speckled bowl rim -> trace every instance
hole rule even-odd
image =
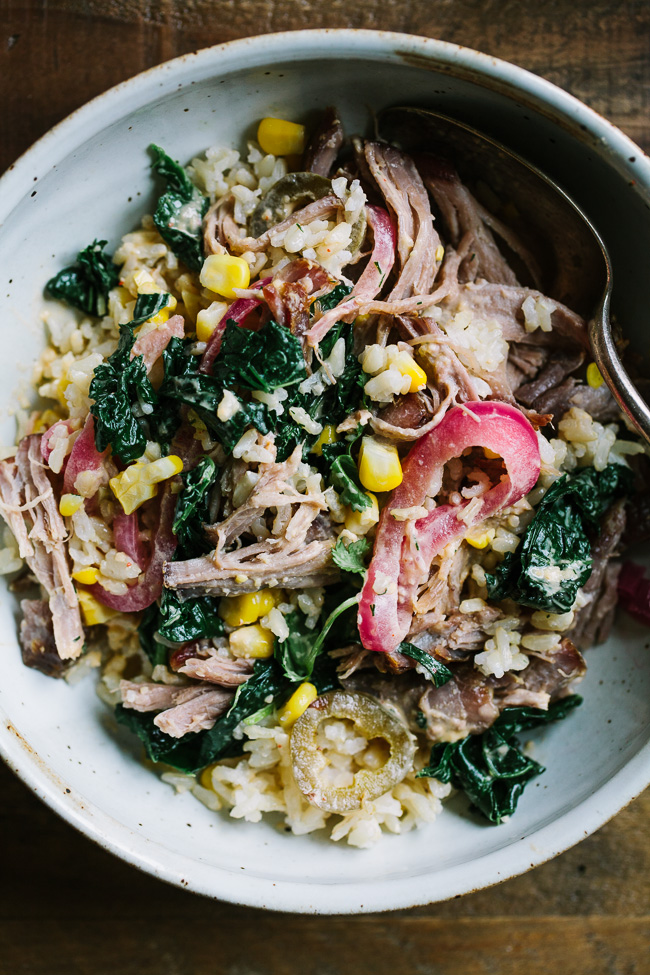
[[[329,914],[393,910],[444,900],[512,878],[566,850],[602,826],[650,784],[650,741],[624,767],[586,800],[545,827],[503,849],[429,875],[379,882],[332,884],[291,883],[231,873],[187,858],[137,833],[80,797],[38,755],[1,710],[0,754],[26,785],[59,815],[86,836],[129,863],[169,883],[209,896],[248,906],[302,913]],[[229,42],[180,57],[143,72],[90,101],[50,130],[17,160],[0,179],[0,227],[18,200],[33,188],[34,175],[48,171],[55,161],[130,111],[178,90],[179,81],[186,85],[242,67],[251,51],[267,56],[270,63],[309,56],[359,57],[362,61],[387,57],[419,67],[471,79],[496,92],[513,93],[583,142],[594,141],[616,169],[627,173],[642,191],[650,192],[650,162],[643,151],[617,128],[569,94],[521,68],[473,50],[437,40],[389,32],[362,30],[312,30],[268,34]],[[633,171],[629,165],[630,157],[636,157]]]

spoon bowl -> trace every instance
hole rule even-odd
[[[646,441],[650,444],[650,408],[630,378],[619,355],[610,317],[610,310],[613,282],[610,256],[599,232],[584,212],[559,185],[520,156],[473,127],[428,109],[396,106],[382,110],[377,117],[377,135],[411,152],[426,151],[453,161],[461,178],[471,186],[476,195],[486,197],[503,210],[505,223],[516,219],[518,230],[526,236],[540,264],[541,278],[536,284],[545,293],[576,311],[586,319],[592,355],[605,381],[623,412]]]

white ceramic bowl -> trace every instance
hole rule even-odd
[[[650,245],[650,162],[625,136],[572,97],[525,71],[475,52],[432,40],[378,32],[312,31],[257,37],[188,55],[147,72],[97,98],[52,130],[15,164],[0,183],[0,269],[4,353],[0,358],[0,404],[4,407],[0,441],[11,442],[14,430],[8,414],[14,388],[43,343],[39,315],[42,284],[92,238],[107,236],[111,246],[150,209],[153,194],[147,145],[153,140],[184,161],[213,143],[239,143],[265,114],[305,119],[331,102],[340,108],[348,132],[367,128],[369,110],[396,103],[427,105],[477,125],[538,164],[575,196],[605,237],[614,261],[616,307],[625,326],[648,312],[648,287],[644,261]],[[278,910],[331,913],[391,909],[440,900],[512,877],[564,850],[603,824],[650,781],[650,664],[646,650],[647,632],[624,618],[607,645],[590,653],[583,708],[539,737],[534,754],[549,770],[529,786],[512,821],[499,827],[481,825],[463,814],[463,800],[452,801],[435,825],[403,836],[388,836],[372,850],[361,852],[314,837],[291,837],[270,823],[246,824],[211,813],[190,796],[178,797],[139,761],[139,750],[129,735],[118,730],[88,681],[75,689],[22,667],[16,637],[17,601],[3,590],[0,602],[2,660],[0,748],[9,764],[53,809],[88,836],[131,863],[163,879],[214,897]]]

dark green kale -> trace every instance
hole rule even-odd
[[[51,297],[62,300],[88,314],[101,317],[108,312],[108,292],[118,284],[120,272],[109,255],[105,254],[103,250],[108,241],[96,241],[78,253],[76,264],[62,270],[47,282],[45,289]]]
[[[269,393],[278,388],[291,386],[300,383],[308,377],[300,340],[286,328],[270,319],[257,333],[240,327],[230,319],[226,324],[219,355],[214,363],[212,374],[216,379],[229,386],[235,385],[250,390],[261,390]]]
[[[177,406],[171,411],[161,402],[148,377],[143,357],[137,354],[131,361],[131,351],[136,340],[134,329],[166,306],[170,297],[168,293],[139,295],[134,310],[134,319],[126,325],[120,325],[120,338],[117,350],[103,363],[96,368],[90,387],[90,396],[94,401],[90,409],[95,419],[95,444],[100,453],[110,445],[115,456],[127,464],[143,454],[148,440],[154,440],[167,450],[180,421]]]
[[[335,307],[349,295],[352,289],[351,286],[341,283],[333,288],[331,291],[317,299],[315,303],[318,307],[321,313],[328,311]]]
[[[398,648],[399,652],[411,658],[423,667],[436,687],[440,687],[452,679],[453,675],[450,669],[441,662],[427,652],[408,642],[402,642]]]
[[[192,183],[183,167],[173,160],[159,147],[153,144],[149,147],[154,155],[153,170],[167,181],[167,190],[159,197],[153,219],[156,227],[175,255],[192,270],[200,271],[203,261],[202,230],[202,220],[208,208],[209,202]]]
[[[223,623],[217,612],[218,601],[210,596],[204,596],[184,601],[180,601],[175,591],[164,588],[161,599],[154,639],[175,644],[183,644],[203,638],[210,638],[223,635]]]
[[[209,508],[210,494],[217,475],[215,462],[209,457],[203,457],[193,469],[182,474],[183,488],[177,498],[173,531],[178,540],[180,552],[179,558],[187,559],[199,556],[211,550],[213,547],[205,535],[204,526],[209,520]]]
[[[591,538],[599,533],[601,517],[613,502],[632,490],[632,472],[621,464],[611,464],[599,473],[593,468],[585,468],[573,475],[565,475],[555,482],[537,506],[536,513],[516,551],[507,554],[493,575],[487,575],[488,593],[491,599],[500,600],[508,597],[523,605],[555,613],[569,612],[575,601],[578,590],[588,579],[592,570]]]
[[[153,414],[157,401],[157,396],[147,376],[146,368],[142,356],[136,356],[130,361],[130,354],[135,338],[132,328],[124,324],[120,329],[120,338],[118,348],[107,360],[96,368],[90,387],[90,396],[94,401],[90,408],[95,420],[95,444],[100,452],[111,446],[114,455],[127,464],[143,454],[149,437],[149,416]]]
[[[371,546],[369,539],[362,537],[356,541],[346,545],[340,537],[332,551],[332,558],[335,564],[342,570],[353,573],[358,573],[365,577],[367,568],[364,559]]]
[[[498,824],[513,815],[520,797],[528,781],[546,770],[540,764],[523,754],[515,737],[518,733],[562,719],[583,701],[577,694],[553,702],[546,711],[529,707],[505,709],[491,727],[481,735],[470,735],[460,741],[435,744],[432,748],[429,765],[417,773],[418,777],[433,777],[464,791],[478,811],[492,823]]]
[[[116,709],[116,720],[136,733],[144,743],[147,755],[152,761],[165,763],[184,772],[192,773],[197,772],[221,758],[238,755],[242,752],[243,740],[233,739],[233,732],[239,723],[267,707],[271,703],[280,707],[291,693],[291,684],[283,675],[278,665],[273,660],[255,661],[253,677],[239,687],[229,711],[217,720],[213,728],[174,739],[159,730],[153,721],[154,715],[126,709],[120,704]]]

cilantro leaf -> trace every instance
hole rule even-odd
[[[366,566],[363,559],[371,547],[370,541],[367,538],[363,537],[346,545],[340,537],[332,551],[332,558],[335,564],[343,570],[354,573],[358,573],[365,577],[366,570]]]

